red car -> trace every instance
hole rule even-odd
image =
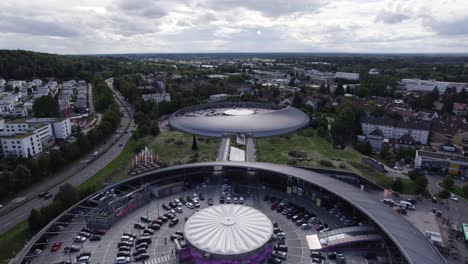
[[[50,250],[51,252],[55,252],[59,250],[62,245],[62,242],[57,242],[53,244]]]
[[[99,229],[95,231],[95,234],[102,236],[104,236],[106,232],[107,231],[103,229]]]

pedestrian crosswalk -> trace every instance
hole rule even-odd
[[[157,264],[171,261],[172,258],[173,260],[173,256],[167,255],[163,255],[147,261],[144,263],[151,264]]]

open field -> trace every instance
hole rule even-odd
[[[196,152],[192,151],[192,135],[175,131],[165,133],[161,134],[155,138],[151,145],[152,150],[159,155],[161,162],[166,164],[169,166],[181,164],[207,161],[211,161],[215,160],[218,145],[220,140],[216,138],[197,137],[198,147],[198,151]]]

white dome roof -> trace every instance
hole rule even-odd
[[[273,226],[270,219],[262,212],[253,208],[241,205],[225,204],[227,205],[221,205],[209,207],[196,213],[188,219],[184,227],[185,237],[191,245],[203,251],[220,255],[233,255],[246,253],[258,249],[267,243],[271,238],[273,234]]]

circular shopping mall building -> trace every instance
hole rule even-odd
[[[309,124],[309,117],[303,112],[298,109],[291,106],[246,102],[225,102],[193,106],[182,109],[176,112],[170,117],[169,122],[170,126],[178,130],[192,134],[213,137],[221,137],[234,134],[248,134],[254,137],[264,137],[285,134],[297,131],[305,127]]]

